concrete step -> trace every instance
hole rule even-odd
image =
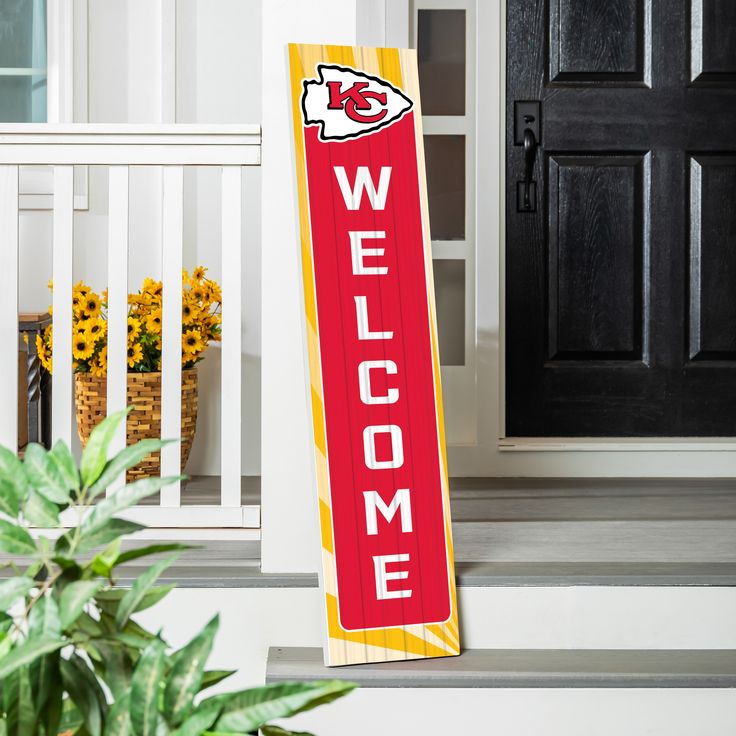
[[[332,679],[340,677],[370,688],[643,688],[736,688],[736,650],[591,650],[527,649],[470,649],[455,657],[360,665],[344,668],[324,667],[322,649],[315,647],[271,647],[268,654],[266,682]]]
[[[472,733],[511,736],[677,736],[732,736],[736,731],[736,651],[638,651],[468,650],[456,658],[326,669],[322,666],[319,648],[273,648],[269,654],[267,679],[273,683],[292,678],[340,678],[359,682],[361,687],[338,701],[283,722],[291,729],[318,733],[322,736],[375,736],[402,736],[408,733],[435,735]]]

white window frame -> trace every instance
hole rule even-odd
[[[478,421],[476,339],[476,245],[475,221],[476,193],[476,118],[475,114],[476,36],[476,0],[414,0],[411,4],[411,22],[410,35],[412,47],[417,48],[418,10],[464,10],[466,14],[466,34],[465,115],[437,116],[422,115],[423,135],[462,135],[465,140],[465,238],[461,240],[432,240],[433,259],[463,260],[465,268],[465,338],[464,365],[443,365],[441,369],[447,442],[449,446],[474,446],[477,442]]]
[[[86,122],[88,117],[87,91],[88,37],[87,31],[88,15],[88,0],[51,0],[47,5],[47,123]],[[21,210],[49,210],[53,208],[53,171],[47,167],[28,167],[21,168],[19,186],[19,202]],[[75,172],[74,197],[74,210],[88,210],[88,167],[76,167]],[[81,83],[77,84],[75,93],[75,74]]]

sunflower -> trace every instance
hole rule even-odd
[[[105,346],[100,351],[92,360],[90,363],[90,372],[97,377],[105,377],[107,372],[107,347]]]
[[[208,269],[202,266],[199,266],[194,269],[192,273],[191,280],[197,282],[201,281],[204,279]]]
[[[73,291],[85,296],[91,292],[91,288],[81,280],[73,286]]]
[[[135,317],[130,316],[127,321],[128,341],[129,345],[130,344],[137,339],[140,334],[141,330],[141,324],[140,320]]]
[[[182,307],[182,321],[185,326],[191,326],[196,322],[200,311],[195,304],[185,302]]]
[[[161,309],[159,308],[150,313],[146,318],[146,329],[150,332],[155,335],[161,335]]]
[[[194,300],[198,302],[203,302],[207,301],[208,293],[204,286],[200,285],[196,285],[191,288],[189,294]]]
[[[185,332],[182,337],[182,345],[183,353],[190,356],[195,356],[204,350],[204,343],[202,339],[200,331],[195,329],[190,329]]]
[[[87,321],[85,330],[87,334],[93,341],[97,341],[106,334],[107,322],[103,319],[99,317]]]
[[[161,281],[156,281],[150,278],[145,278],[143,286],[142,291],[159,300],[161,299],[163,289]]]
[[[73,357],[79,360],[86,360],[91,357],[94,351],[94,342],[90,339],[85,331],[77,331],[73,336]]]
[[[142,346],[138,343],[128,346],[127,354],[128,366],[132,368],[143,359],[143,351]]]
[[[98,295],[91,292],[83,297],[82,310],[87,316],[87,318],[96,318],[100,315],[101,309],[101,301]]]

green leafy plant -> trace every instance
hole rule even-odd
[[[174,652],[160,633],[152,633],[135,622],[133,615],[159,602],[173,586],[157,584],[160,576],[186,547],[179,544],[155,544],[125,551],[121,539],[144,528],[120,517],[120,513],[178,478],[145,478],[103,497],[108,486],[152,451],[160,449],[166,441],[145,440],[108,459],[109,444],[125,419],[125,411],[106,418],[92,433],[78,468],[67,445],[58,442],[50,452],[38,445],[29,445],[22,462],[14,453],[0,447],[0,553],[18,560],[3,565],[5,574],[0,581],[0,736],[166,736],[189,736],[262,733],[266,736],[288,736],[290,732],[269,723],[335,700],[355,687],[347,682],[283,683],[223,694],[201,695],[234,672],[205,669],[219,623],[217,615],[184,647]],[[116,570],[121,564],[149,555],[160,557],[127,588],[116,585]],[[55,541],[52,534],[32,534],[32,527],[57,530]],[[68,527],[70,516],[77,522]]]

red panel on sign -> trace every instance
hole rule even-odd
[[[389,126],[355,140],[320,140],[317,126],[304,128],[326,430],[340,622],[344,629],[353,630],[446,621],[452,612],[447,565],[448,556],[443,505],[430,328],[413,110]]]

